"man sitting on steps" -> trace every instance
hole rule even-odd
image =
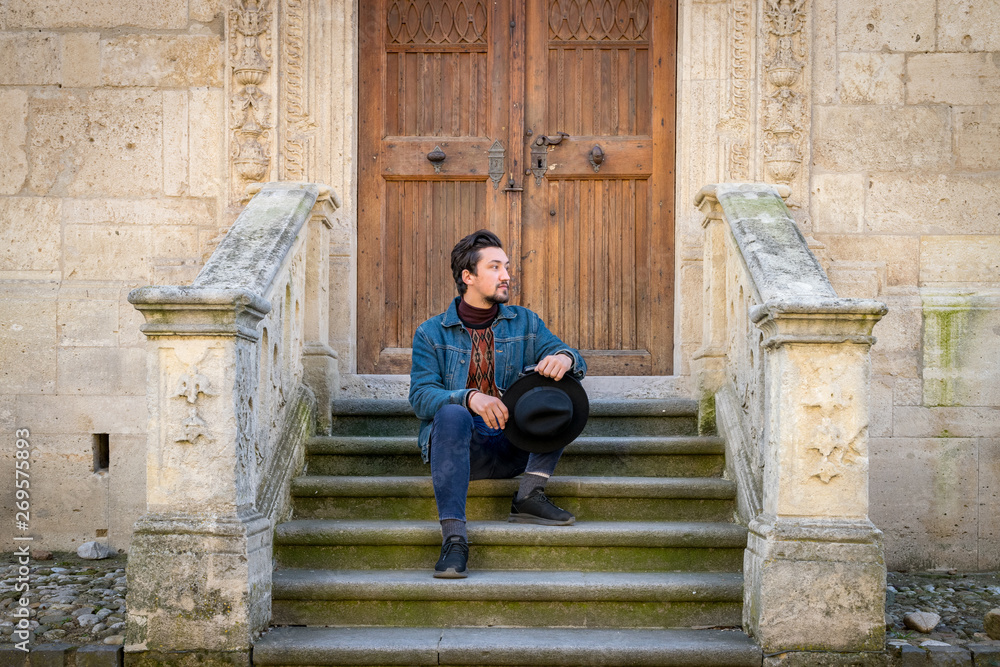
[[[483,229],[460,240],[451,253],[451,267],[459,294],[446,311],[422,323],[414,335],[409,400],[420,422],[419,441],[424,462],[429,460],[443,539],[440,558],[435,567],[435,578],[466,578],[468,548],[465,508],[470,479],[509,478],[525,473],[513,500],[508,521],[549,525],[571,525],[576,517],[550,502],[543,490],[560,457],[562,448],[547,454],[530,454],[512,445],[502,431],[510,414],[499,397],[528,365],[537,364],[536,373],[560,381],[566,373],[582,380],[587,367],[580,354],[551,333],[537,314],[523,307],[503,305],[509,300],[509,262],[498,236]]]

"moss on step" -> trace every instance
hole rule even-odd
[[[275,600],[273,623],[285,625],[313,625],[418,627],[430,625],[443,627],[486,626],[653,628],[708,626],[738,626],[741,622],[742,602],[707,602],[521,601],[349,600]]]
[[[629,571],[733,572],[742,570],[744,548],[644,547],[575,546],[571,547],[519,546],[477,546],[473,541],[470,554],[470,568],[517,570]],[[280,567],[338,569],[431,569],[439,556],[441,547],[400,545],[386,546],[281,546],[276,549],[276,560]]]

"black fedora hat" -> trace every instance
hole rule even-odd
[[[581,434],[589,416],[589,400],[581,383],[568,375],[557,381],[532,371],[517,379],[501,397],[510,414],[503,431],[508,440],[518,448],[534,453],[548,453],[566,446]]]

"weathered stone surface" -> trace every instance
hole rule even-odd
[[[923,297],[923,404],[930,406],[970,406],[981,405],[1000,406],[1000,387],[996,381],[1000,371],[1000,360],[995,352],[1000,346],[1000,295],[969,294],[967,289],[955,290],[925,290]]]
[[[143,351],[135,348],[99,347],[65,347],[58,350],[59,369],[57,387],[60,394],[97,395],[117,395],[144,396],[146,388],[145,379],[145,369],[146,359]]]
[[[862,169],[879,171],[944,170],[949,169],[952,161],[952,148],[949,111],[945,108],[927,107],[886,107],[866,105],[857,106],[820,107],[814,110],[814,158],[816,165],[830,171],[855,172]]]
[[[188,191],[191,196],[202,197],[220,197],[223,191],[223,186],[219,175],[224,173],[223,160],[225,156],[224,144],[225,140],[224,133],[218,129],[225,126],[224,96],[222,90],[203,88],[189,90],[188,108],[189,126],[188,132],[189,154],[194,157],[189,163]]]
[[[108,542],[117,548],[127,550],[134,525],[146,511],[146,440],[144,435],[134,435],[112,434],[109,439],[111,453],[108,477],[112,480],[130,480],[125,484],[113,483],[109,484],[108,503]]]
[[[901,105],[904,101],[905,56],[901,54],[867,53],[856,53],[846,52],[840,54],[838,59],[839,71],[839,100],[841,104],[870,104]]]
[[[812,179],[811,213],[814,229],[818,233],[860,233],[864,231],[864,177],[860,174],[815,174]]]
[[[7,29],[57,28],[82,27],[86,28],[141,27],[159,29],[179,29],[185,27],[187,19],[187,3],[176,0],[161,1],[155,0],[137,0],[127,3],[111,4],[98,0],[85,0],[81,2],[67,3],[55,0],[10,0],[0,11],[0,25],[6,24]]]
[[[95,541],[90,541],[80,545],[77,550],[77,555],[82,558],[90,560],[98,560],[108,558],[116,555],[116,551],[112,549],[105,544]],[[98,620],[97,616],[94,616],[95,622]]]
[[[88,93],[65,91],[42,91],[30,97],[29,110],[33,117],[28,136],[31,168],[28,183],[32,191],[38,194],[76,195],[90,197],[105,195],[148,195],[160,192],[162,185],[162,106],[160,93],[148,90],[129,91],[95,90]]]
[[[925,285],[933,283],[994,283],[1000,280],[1000,236],[926,236],[921,238],[920,255],[920,282]]]
[[[112,347],[118,345],[119,319],[118,289],[103,282],[88,282],[78,283],[67,281],[60,284],[58,307],[58,330],[60,346]]]
[[[61,83],[60,36],[55,33],[32,31],[30,32],[0,32],[0,85],[51,85]]]
[[[191,0],[189,4],[189,16],[192,21],[211,22],[222,13],[224,4],[222,0]]]
[[[826,253],[831,259],[849,261],[861,261],[872,262],[885,267],[885,285],[890,286],[916,285],[918,277],[919,239],[912,236],[884,235],[838,235],[817,233],[816,238],[826,246]]]
[[[100,84],[101,69],[100,32],[72,32],[63,34],[62,39],[63,44],[62,57],[62,82],[64,87],[94,87]]]
[[[837,0],[814,0],[811,5],[811,12],[814,35],[811,58],[812,62],[812,92],[814,104],[831,104],[837,101],[838,54],[837,41]]]
[[[954,109],[954,131],[957,166],[965,170],[1000,170],[1000,150],[996,150],[1000,143],[1000,114],[990,106],[959,108]]]
[[[131,282],[147,282],[150,276],[149,253],[152,249],[152,229],[148,227],[133,227],[120,225],[112,227],[72,224],[65,226],[63,267],[66,277],[78,280],[123,280]]]
[[[92,396],[46,396],[18,395],[15,409],[22,423],[45,425],[45,433],[56,434],[104,433],[145,434],[147,425],[146,402],[144,397]],[[55,377],[54,368],[51,375]]]
[[[1000,639],[1000,609],[994,609],[986,613],[984,620],[984,628],[987,634],[990,638],[995,640]]]
[[[937,614],[928,612],[914,612],[904,616],[904,625],[908,628],[913,629],[926,634],[932,632],[942,618]]]
[[[5,157],[0,163],[0,195],[16,194],[23,186],[28,170],[26,148],[28,97],[25,91],[17,89],[0,89],[0,153]],[[0,218],[5,217],[0,213]]]
[[[126,35],[101,41],[102,82],[106,85],[126,87],[153,86],[185,87],[192,86],[205,86],[220,87],[222,83],[222,46],[217,36],[187,35]],[[174,110],[167,108],[164,115],[169,115]]]
[[[194,199],[162,198],[125,199],[92,198],[65,199],[64,208],[66,220],[73,224],[90,224],[99,227],[132,226],[174,227],[191,225],[210,226],[214,225],[215,209],[213,202]]]
[[[0,366],[0,392],[15,394],[29,394],[49,393],[55,390],[56,368],[56,305],[54,284],[49,285],[41,284],[31,291],[20,285],[15,294],[10,289],[0,292],[0,359],[5,360]],[[40,420],[30,423],[39,424],[44,422]]]
[[[912,174],[880,174],[871,176],[868,192],[867,221],[872,231],[885,234],[988,234],[997,232],[998,207],[995,194],[1000,188],[1000,179],[993,175],[979,175],[969,174],[928,176]]]
[[[897,406],[894,421],[895,437],[870,439],[871,472],[870,476],[871,520],[883,529],[889,569],[909,566],[918,568],[953,567],[965,570],[976,570],[979,566],[975,536],[978,530],[977,503],[979,492],[977,481],[979,446],[974,438],[916,438],[900,437],[901,423]]]
[[[27,271],[38,272],[38,278],[58,278],[60,269],[59,249],[60,243],[62,206],[58,199],[27,197],[0,197],[0,271]]]
[[[988,438],[1000,438],[1000,411],[990,407],[917,407],[896,405],[894,415],[895,437]]]
[[[884,652],[855,652],[847,653],[825,652],[806,652],[789,652],[766,656],[763,663],[764,667],[886,667],[889,663],[889,656]]]
[[[997,3],[967,0],[938,0],[938,48],[942,51],[1000,51],[1000,7]]]
[[[830,532],[820,527],[797,534],[793,528],[765,538],[759,531],[764,522],[752,522],[744,562],[745,577],[744,626],[749,628],[766,654],[796,649],[819,651],[875,651],[884,649],[884,609],[885,571],[881,561],[881,544],[877,532],[864,539],[859,531],[851,535],[859,541],[848,544],[837,541]],[[822,619],[824,631],[820,633],[807,630],[816,628]],[[835,597],[823,593],[830,590],[841,591]]]
[[[838,42],[841,50],[854,51],[927,51],[935,48],[935,5],[921,0],[841,0],[838,4]]]
[[[988,53],[928,53],[911,55],[907,62],[907,104],[935,103],[966,105],[997,104],[1000,100],[1000,64]]]
[[[163,104],[165,109],[163,130],[164,152],[163,159],[164,193],[170,196],[186,195],[188,193],[189,141],[188,129],[189,125],[188,90],[168,90],[163,92]]]

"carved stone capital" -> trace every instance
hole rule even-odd
[[[256,326],[271,309],[270,304],[257,294],[244,289],[222,289],[182,286],[148,286],[132,290],[127,298],[143,315],[146,321],[140,328],[147,337],[178,336],[236,336],[252,341],[258,341],[260,334]]]
[[[770,348],[788,344],[833,343],[851,343],[871,346],[876,340],[871,334],[873,327],[887,311],[886,304],[875,300],[842,298],[826,298],[814,299],[802,298],[798,299],[774,299],[750,309],[750,319],[765,333],[764,348]]]

